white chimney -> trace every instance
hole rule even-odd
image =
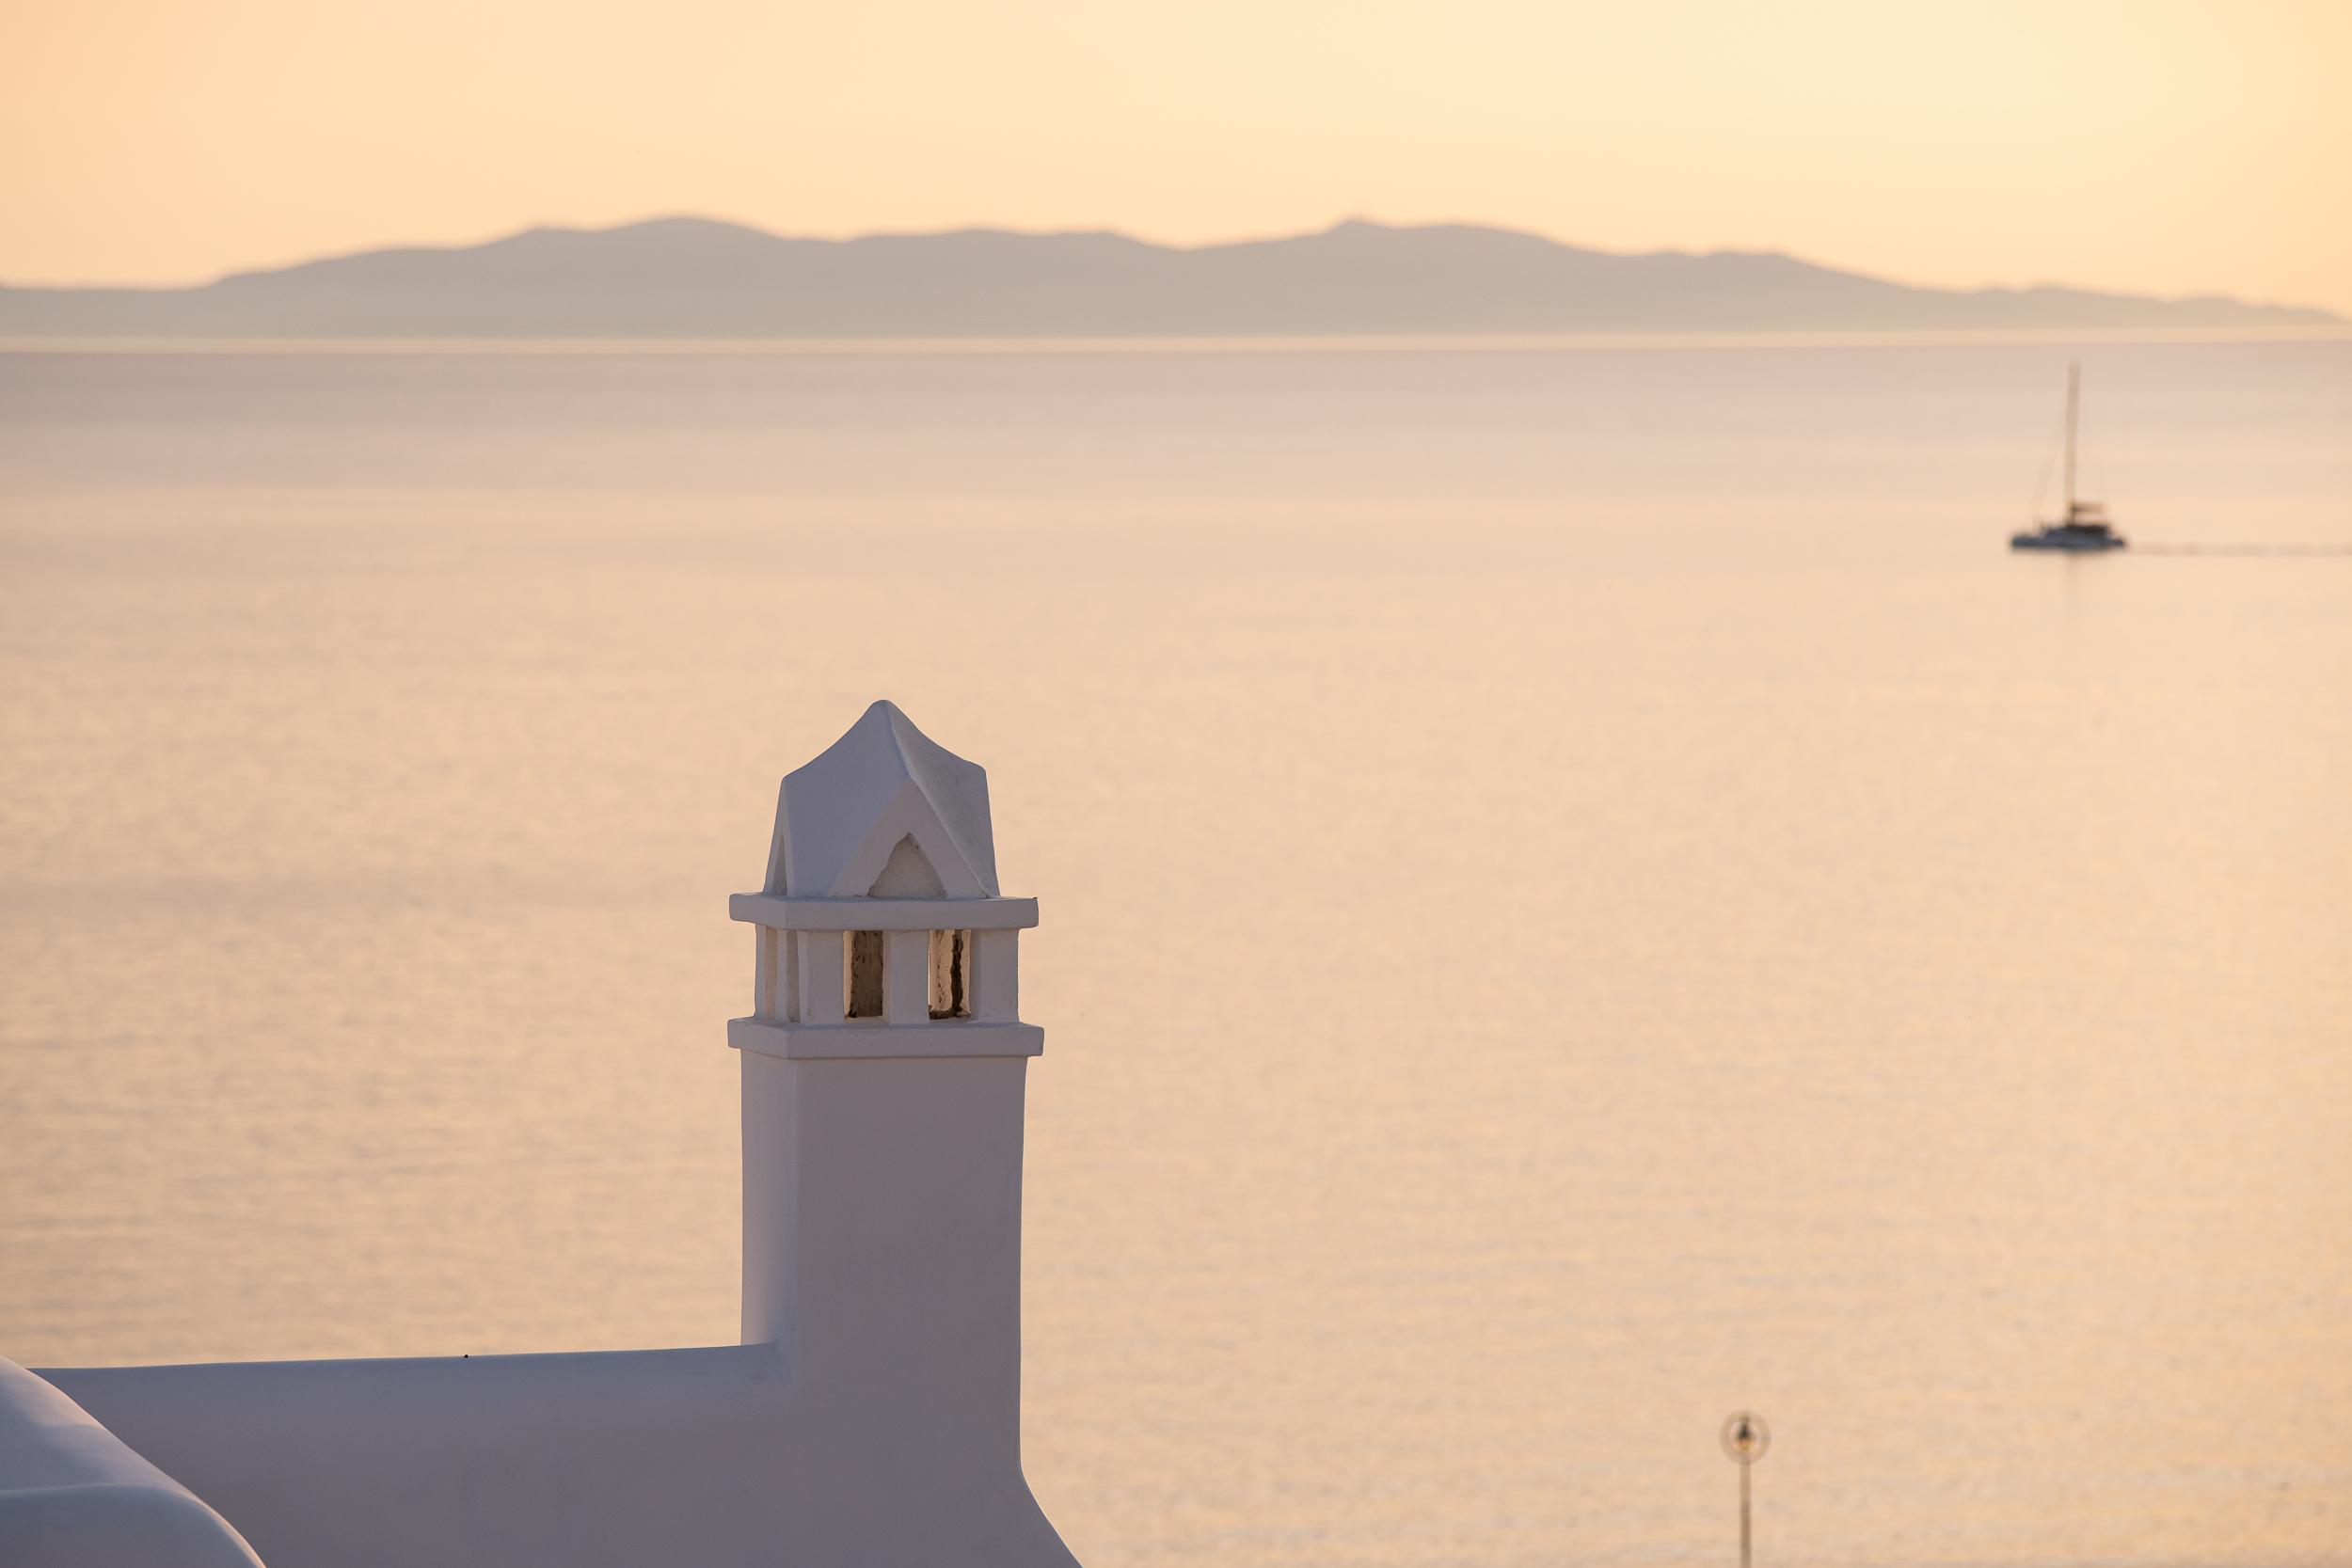
[[[755,1013],[728,1024],[743,1071],[743,1341],[780,1345],[797,1416],[787,1487],[839,1531],[839,1557],[818,1541],[801,1542],[808,1560],[864,1561],[881,1540],[970,1560],[1073,1562],[1029,1496],[1019,1464],[1019,1258],[1025,1074],[1043,1033],[1017,1019],[1017,934],[1037,923],[1036,900],[999,895],[985,772],[930,742],[892,703],[877,702],[831,749],[783,780],[764,892],[735,895],[730,914],[758,928]]]

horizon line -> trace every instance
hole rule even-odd
[[[2352,321],[2340,325],[2026,328],[1698,332],[1286,335],[782,338],[771,337],[647,338],[154,337],[0,337],[0,356],[203,355],[251,356],[355,355],[612,356],[883,356],[1352,353],[1739,350],[1788,348],[1977,348],[2116,344],[2352,342]]]
[[[2026,283],[1928,284],[1820,260],[1790,250],[1718,245],[1707,248],[1612,249],[1503,222],[1459,218],[1399,221],[1351,213],[1316,227],[1197,242],[1161,240],[1109,227],[1065,226],[1032,228],[985,222],[956,223],[934,228],[885,228],[841,233],[793,232],[707,213],[667,211],[599,225],[533,220],[478,238],[437,242],[384,241],[317,252],[292,260],[233,266],[190,282],[32,282],[0,276],[0,288],[30,291],[163,293],[202,290],[232,278],[275,273],[390,251],[453,253],[479,249],[534,233],[603,234],[664,224],[703,224],[789,242],[846,245],[870,239],[927,239],[987,233],[1028,238],[1106,237],[1169,252],[1189,253],[1323,236],[1352,226],[1399,231],[1470,230],[1532,239],[1562,248],[1624,259],[1738,257],[1783,260],[1844,276],[1911,290],[1956,294],[2067,293],[2140,299],[2173,305],[2218,301],[2254,308],[2315,312],[2352,325],[2352,316],[2326,306],[2227,293],[2155,293],[2046,279]]]

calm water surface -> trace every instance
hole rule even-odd
[[[1768,1412],[1778,1440],[1757,1477],[1760,1561],[1822,1564],[2352,1564],[2352,560],[2011,558],[2073,353],[2085,359],[2090,482],[2145,542],[2352,541],[2352,342],[2294,344],[1078,354],[0,356],[0,1351],[32,1363],[513,1351],[727,1341],[737,1322],[736,1075],[722,1021],[745,1009],[753,954],[723,896],[758,880],[776,781],[884,694],[991,772],[1007,890],[1041,895],[1024,1006],[1050,1040],[1031,1077],[1025,1429],[1034,1486],[1090,1568],[1722,1562],[1735,1488],[1713,1432],[1735,1405]]]

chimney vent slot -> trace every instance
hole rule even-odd
[[[848,960],[844,967],[844,1017],[850,1019],[879,1019],[884,1015],[884,934],[880,931],[855,931],[848,933]]]
[[[935,930],[930,933],[930,1015],[933,1020],[971,1018],[972,1014],[971,981],[972,934],[969,930]]]

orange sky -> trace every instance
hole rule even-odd
[[[1766,247],[1907,280],[1953,285],[2052,281],[2163,293],[2215,292],[2352,310],[2352,0],[1898,0],[1391,4],[1381,0],[1006,0],[806,7],[718,0],[0,0],[0,280],[176,281],[389,242],[472,242],[537,221],[594,225],[687,211],[819,235],[989,223],[1025,228],[1108,228],[1187,243],[1319,227],[1342,215],[1498,222],[1610,249]]]

